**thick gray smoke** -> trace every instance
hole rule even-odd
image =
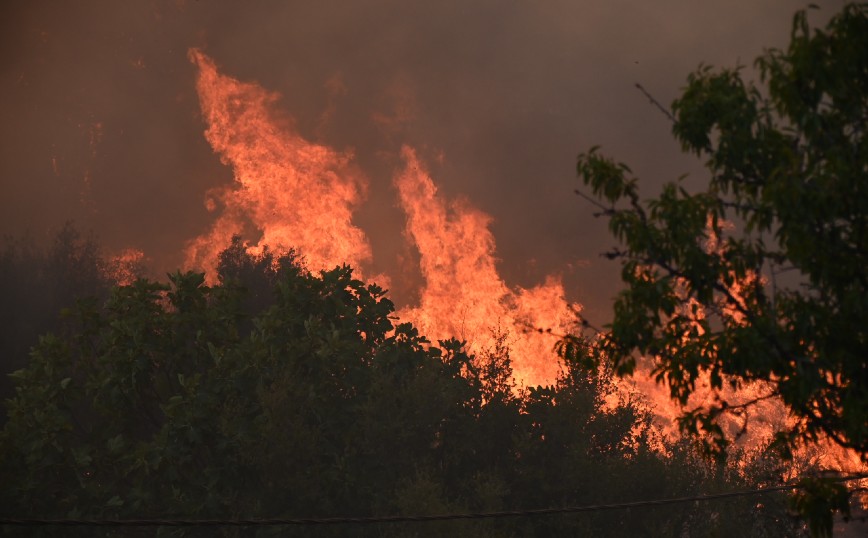
[[[39,237],[69,219],[96,231],[107,248],[142,248],[157,271],[179,266],[185,242],[206,230],[212,217],[202,204],[206,190],[233,180],[205,140],[187,49],[199,46],[230,76],[254,82],[283,95],[280,104],[306,138],[355,152],[357,162],[370,181],[369,199],[356,218],[371,240],[377,270],[413,279],[412,254],[402,236],[403,220],[391,182],[401,144],[416,146],[446,196],[463,196],[491,216],[506,282],[531,286],[548,273],[562,272],[572,299],[585,303],[591,317],[602,318],[616,289],[617,267],[598,257],[613,242],[588,205],[574,195],[576,154],[596,144],[628,164],[651,187],[687,172],[702,180],[701,164],[681,154],[669,135],[669,122],[633,85],[639,81],[662,103],[669,104],[699,62],[717,65],[751,64],[764,47],[786,45],[792,13],[805,5],[801,1],[659,2],[593,1],[475,1],[413,2],[395,1],[119,2],[108,0],[91,2],[27,2],[3,7],[0,55],[0,153],[0,233],[19,234],[28,229]],[[840,7],[838,1],[819,12],[824,18]],[[411,287],[396,279],[395,291],[407,294]]]

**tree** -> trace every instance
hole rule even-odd
[[[9,420],[0,434],[0,515],[23,517],[147,518],[306,517],[409,515],[551,507],[658,498],[756,486],[773,475],[747,480],[719,466],[710,466],[686,445],[672,451],[677,459],[647,449],[647,414],[634,401],[606,407],[613,388],[609,375],[590,374],[569,361],[556,385],[514,392],[506,337],[477,361],[454,339],[431,345],[410,323],[392,324],[393,307],[382,289],[356,280],[347,266],[312,276],[294,256],[250,255],[237,239],[221,257],[219,285],[207,286],[201,273],[174,273],[166,284],[143,279],[114,289],[106,303],[79,302],[61,332],[42,336],[24,369],[15,372],[16,396],[7,403]],[[749,500],[712,507],[687,505],[638,514],[617,525],[613,514],[490,521],[459,521],[400,526],[320,527],[317,535],[438,536],[448,533],[476,536],[589,534],[594,536],[659,535],[665,529],[709,534],[726,531],[726,522],[758,519],[756,536],[793,536],[799,528],[773,496],[760,508]],[[280,535],[307,535],[309,528],[279,528]]]
[[[745,80],[743,68],[716,70],[704,66],[690,76],[682,95],[672,103],[673,134],[685,150],[705,159],[710,178],[706,189],[691,193],[678,181],[666,184],[657,198],[641,200],[638,181],[627,166],[600,154],[596,147],[578,157],[577,171],[621,245],[606,255],[620,261],[625,288],[615,300],[613,321],[602,332],[594,362],[609,360],[619,374],[633,373],[638,355],[652,359],[655,377],[669,386],[673,398],[684,405],[701,377],[706,375],[715,389],[761,381],[769,390],[756,399],[781,398],[795,422],[777,438],[782,451],[825,438],[868,458],[868,222],[868,6],[852,3],[831,19],[824,30],[810,29],[805,10],[795,14],[789,48],[768,51],[756,61],[763,87]],[[730,440],[719,424],[723,415],[742,412],[757,401],[728,401],[721,396],[716,402],[685,413],[680,424],[686,431],[705,434],[709,448],[721,455]],[[567,356],[579,349],[567,337],[560,347]]]
[[[315,278],[284,256],[277,270],[257,259],[223,258],[225,286],[206,287],[202,273],[175,273],[167,285],[142,279],[115,289],[104,308],[91,301],[74,308],[63,333],[41,337],[26,369],[15,372],[16,395],[8,404],[9,420],[0,438],[4,509],[37,516],[209,515],[283,513],[330,515],[351,507],[354,513],[370,513],[374,503],[389,499],[398,479],[412,474],[441,425],[460,413],[469,397],[469,382],[459,374],[468,358],[453,341],[431,349],[409,324],[393,327],[389,317],[394,308],[380,289],[353,279],[349,267],[339,268]],[[261,280],[273,280],[270,302],[255,296],[260,310],[245,313],[244,287]],[[260,277],[237,270],[259,267]]]
[[[40,334],[59,331],[62,309],[73,307],[77,300],[89,298],[106,299],[113,283],[110,274],[110,267],[94,237],[83,237],[72,223],[68,222],[54,234],[49,248],[41,248],[33,238],[27,235],[16,239],[4,238],[0,254],[0,312],[0,401],[13,396],[12,382],[7,375],[25,365],[30,347],[36,343]]]

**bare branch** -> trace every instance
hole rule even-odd
[[[636,83],[635,86],[637,88],[649,99],[650,103],[656,106],[673,124],[678,122],[676,120],[670,111],[659,103],[640,83]]]
[[[597,200],[587,195],[578,189],[575,189],[574,192],[581,197],[593,205],[601,209],[601,213],[595,213],[594,216],[597,217],[605,215],[610,215],[614,214],[615,210],[613,207],[607,207],[602,204]]]

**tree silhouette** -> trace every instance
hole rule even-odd
[[[309,517],[405,515],[553,507],[655,498],[739,488],[781,478],[749,457],[737,465],[758,471],[749,481],[731,467],[711,466],[686,444],[650,451],[648,414],[633,401],[607,407],[604,399],[613,390],[609,374],[591,374],[568,361],[557,384],[517,392],[510,378],[508,347],[499,344],[480,360],[466,354],[460,341],[428,342],[410,323],[393,324],[394,307],[381,288],[355,280],[348,266],[310,275],[294,256],[250,255],[237,239],[222,256],[220,285],[206,286],[203,273],[174,273],[166,284],[143,279],[114,289],[106,303],[79,302],[61,332],[42,336],[25,368],[15,372],[16,396],[7,403],[9,419],[0,436],[0,516],[145,518],[164,517]],[[600,536],[731,533],[735,521],[756,520],[754,535],[789,536],[799,534],[799,522],[787,516],[781,496],[770,496],[760,508],[750,499],[718,506],[665,507],[616,522],[618,515],[573,516],[316,529],[322,535],[474,536],[590,534]],[[281,535],[306,535],[307,529],[285,528]],[[181,534],[200,535],[194,528]]]
[[[673,133],[684,149],[705,159],[710,178],[706,189],[690,193],[678,182],[667,183],[658,197],[644,201],[628,167],[601,155],[596,147],[579,156],[577,170],[620,245],[606,255],[621,262],[625,287],[614,304],[614,321],[601,333],[595,361],[610,361],[617,373],[632,374],[638,355],[653,360],[656,379],[667,384],[674,399],[684,405],[703,375],[715,389],[761,381],[769,390],[746,402],[720,399],[686,413],[680,422],[684,430],[705,435],[710,449],[721,455],[730,441],[720,425],[721,415],[739,412],[763,399],[779,397],[795,419],[790,428],[779,433],[776,444],[786,455],[796,446],[825,438],[868,458],[868,272],[868,139],[864,136],[868,119],[868,7],[852,3],[831,19],[824,30],[810,29],[805,11],[795,14],[789,49],[768,51],[756,61],[764,87],[745,81],[741,68],[716,71],[704,66],[690,76],[682,95],[672,104]],[[566,356],[580,349],[569,336],[561,345]],[[847,509],[841,498],[832,505]]]

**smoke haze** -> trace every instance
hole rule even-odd
[[[392,179],[401,164],[401,146],[412,145],[446,198],[464,198],[489,216],[505,283],[531,288],[550,274],[562,274],[569,299],[582,302],[590,319],[604,320],[617,286],[617,267],[598,256],[613,243],[603,223],[592,218],[592,208],[575,196],[575,156],[595,144],[632,167],[649,195],[659,183],[685,173],[703,179],[701,163],[682,155],[669,134],[668,120],[633,87],[638,81],[665,105],[676,97],[688,74],[702,62],[718,66],[749,65],[764,47],[786,46],[793,11],[806,6],[802,1],[661,2],[389,2],[166,2],[30,2],[3,7],[0,79],[3,119],[0,123],[0,232],[17,235],[27,230],[44,237],[68,219],[95,230],[108,249],[141,248],[158,274],[182,265],[188,242],[206,232],[216,218],[205,206],[208,191],[232,184],[233,174],[208,143],[196,88],[197,68],[187,59],[190,48],[199,48],[229,76],[280,94],[274,109],[306,139],[354,155],[354,163],[367,180],[367,197],[354,216],[354,224],[366,232],[373,255],[372,273],[389,274],[397,303],[412,301],[419,278],[418,255],[404,237],[405,220]],[[816,17],[828,17],[838,6],[826,5]]]

